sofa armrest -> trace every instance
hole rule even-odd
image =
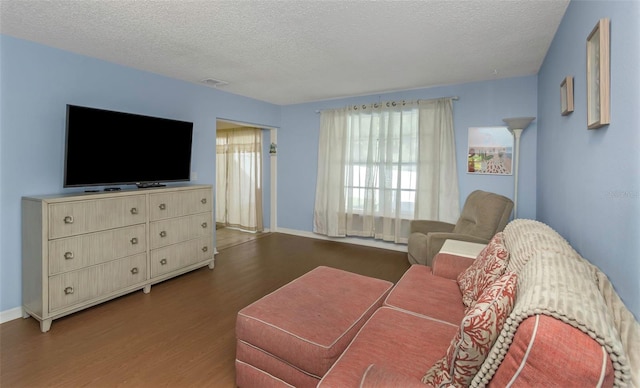
[[[415,388],[433,387],[431,385],[422,383],[419,379],[396,372],[386,368],[371,364],[364,373],[359,386],[361,388],[385,388],[392,387]]]
[[[452,232],[455,226],[456,225],[444,222],[437,221],[423,220],[412,220],[410,223],[410,233],[421,233],[425,234],[435,232]]]
[[[569,387],[613,387],[615,378],[612,361],[603,346],[581,330],[553,317],[545,315],[533,315],[521,322],[505,356],[489,383],[489,388],[506,386],[510,384],[516,387],[548,386]],[[484,364],[491,363],[487,359]]]
[[[440,253],[435,256],[431,266],[433,275],[446,278],[448,279],[457,280],[458,275],[469,267],[474,261],[474,259],[444,253]]]

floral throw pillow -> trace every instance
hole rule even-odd
[[[426,373],[422,379],[423,383],[430,384],[436,387],[468,387],[482,365],[512,310],[515,302],[517,277],[516,273],[508,272],[503,275],[483,292],[477,302],[467,313],[461,322],[459,330],[454,337],[444,357],[435,363]]]
[[[505,272],[509,255],[504,242],[504,233],[499,231],[491,240],[469,267],[458,275],[457,281],[462,294],[462,299],[465,306],[469,308],[473,305],[485,288],[491,284]]]

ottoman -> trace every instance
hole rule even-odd
[[[236,383],[238,387],[315,387],[322,377],[327,372],[371,315],[381,306],[393,283],[328,267],[320,266],[296,279],[239,311],[236,323]]]

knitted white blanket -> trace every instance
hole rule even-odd
[[[593,274],[597,280],[598,288],[608,307],[615,324],[629,362],[631,373],[631,385],[635,387],[640,387],[640,324],[626,307],[614,289],[612,284],[604,273],[591,264]]]
[[[547,226],[536,221],[526,220],[515,220],[505,230],[505,241],[512,257],[509,266],[518,273],[518,292],[515,305],[487,359],[471,383],[472,387],[485,386],[490,381],[507,352],[520,323],[530,316],[542,314],[554,317],[586,333],[604,347],[613,362],[615,381],[615,386],[627,386],[631,384],[640,388],[638,350],[640,346],[640,325],[626,308],[603,273],[577,254],[557,233]],[[539,245],[531,244],[533,240],[545,242]],[[508,233],[518,230],[518,236]]]

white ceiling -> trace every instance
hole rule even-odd
[[[520,0],[326,1],[317,0],[299,1],[255,0],[235,1],[180,0],[158,1],[104,0],[84,1],[0,0],[0,32],[77,53],[195,83],[210,78],[228,82],[221,90],[281,105],[352,96],[537,74],[570,0]]]

